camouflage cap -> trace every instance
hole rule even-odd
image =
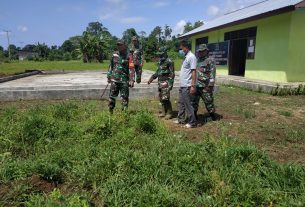
[[[157,52],[156,54],[158,55],[162,55],[167,53],[167,48],[165,47],[160,47]]]
[[[138,41],[138,37],[137,36],[133,36],[132,39],[132,41]]]
[[[124,41],[122,39],[118,39],[120,40],[117,40],[117,45],[124,45]]]
[[[197,49],[197,52],[203,51],[207,50],[208,52],[209,50],[206,44],[200,44]]]

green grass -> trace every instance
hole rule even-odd
[[[288,117],[292,117],[293,116],[292,112],[288,111],[279,111],[278,113],[283,116]]]
[[[80,61],[45,61],[41,62],[31,61],[16,61],[14,62],[8,63],[4,63],[0,64],[0,74],[11,74],[23,72],[26,70],[36,69],[41,70],[91,70],[108,69],[109,63],[109,61],[105,61],[104,63],[84,63]]]
[[[45,61],[41,62],[29,61],[16,61],[9,63],[1,63],[0,66],[0,75],[7,75],[24,72],[26,70],[36,69],[41,70],[63,70],[67,71],[71,70],[75,71],[88,70],[107,70],[109,66],[109,61],[105,60],[104,63],[84,63],[80,61]],[[148,62],[144,64],[144,69],[149,70],[155,71],[157,69],[156,62]],[[176,70],[180,70],[182,60],[176,60],[175,62],[175,66]]]
[[[297,165],[284,165],[273,162],[262,152],[252,145],[239,143],[234,139],[224,136],[215,138],[205,133],[199,143],[193,143],[181,137],[181,133],[172,133],[148,111],[142,108],[148,103],[138,102],[142,107],[135,111],[125,112],[116,111],[114,115],[110,117],[107,111],[100,110],[99,102],[83,102],[67,101],[62,103],[19,108],[11,106],[0,109],[0,206],[95,206],[252,206],[302,206],[305,202],[305,168]],[[53,188],[48,191],[42,190],[41,185],[35,185],[32,181],[33,175],[40,177],[40,184],[53,184]]]
[[[240,106],[236,108],[236,113],[247,119],[252,119],[256,117],[256,113],[254,109],[246,108],[244,108]]]
[[[156,71],[157,67],[157,63],[155,62],[148,62],[144,63],[144,69],[149,70]],[[173,60],[175,64],[175,69],[176,71],[180,71],[180,70],[182,63],[183,60],[181,59],[176,59],[178,60]]]

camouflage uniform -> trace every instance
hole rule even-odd
[[[148,83],[149,85],[153,80],[158,78],[158,84],[159,98],[160,102],[162,105],[163,112],[161,116],[164,117],[165,115],[166,119],[168,119],[172,118],[172,105],[170,101],[170,91],[172,90],[174,82],[175,75],[174,66],[174,62],[170,59],[168,58],[167,53],[167,49],[163,47],[159,49],[158,53],[157,53],[160,57],[157,70],[151,77]]]
[[[107,76],[108,80],[111,84],[109,98],[109,109],[111,113],[115,107],[116,101],[116,99],[120,93],[122,100],[122,109],[125,110],[128,108],[129,96],[129,87],[131,82],[134,82],[134,72],[129,70],[128,63],[128,57],[127,52],[126,50],[126,54],[121,54],[118,52],[114,52],[113,56],[112,56],[110,65],[109,70]]]
[[[138,45],[136,45],[133,43],[132,42],[129,48],[129,52],[132,54],[134,69],[135,67],[136,77],[136,82],[139,83],[141,82],[142,71],[142,67],[144,62],[143,51],[142,47],[138,42]],[[132,39],[134,41],[138,41],[138,39],[135,35]]]
[[[214,61],[210,58],[206,56],[204,57],[199,57],[197,63],[197,78],[196,93],[192,98],[192,103],[195,113],[196,117],[199,105],[200,98],[202,99],[205,104],[207,110],[210,114],[213,119],[214,119],[215,115],[215,108],[214,103],[213,92],[215,81],[216,73],[216,69]],[[201,51],[208,50],[207,46],[205,44],[201,44],[198,49],[197,52]]]

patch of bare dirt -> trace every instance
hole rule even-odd
[[[46,193],[52,192],[55,188],[59,187],[57,183],[53,182],[49,182],[45,180],[44,180],[38,175],[33,175],[29,178],[28,182],[32,185],[31,186],[38,191]]]

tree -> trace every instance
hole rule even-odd
[[[172,29],[169,27],[171,26],[165,25],[164,30],[164,36],[165,40],[170,40],[172,32]]]
[[[17,56],[18,49],[16,45],[12,44],[10,44],[9,47],[10,52],[11,56],[11,59],[14,60],[18,59],[18,54]],[[5,51],[5,56],[8,57],[9,57],[8,51]]]
[[[50,50],[46,44],[44,43],[42,44],[38,43],[35,48],[34,51],[35,52],[39,53],[38,54],[38,57],[42,59],[42,60],[46,60],[47,59],[50,52]]]
[[[65,52],[71,53],[76,49],[73,44],[70,40],[68,40],[64,41],[65,42],[61,45],[60,49],[64,52],[67,53]]]
[[[25,45],[22,49],[22,50],[30,52],[33,52],[35,49],[36,45],[32,44],[29,44]]]
[[[111,35],[107,28],[103,27],[102,23],[96,22],[91,22],[86,29],[82,36],[79,40],[79,47],[78,51],[80,51],[82,55],[83,62],[85,62],[85,63],[94,61],[101,62],[105,59],[110,52],[111,47],[113,43],[114,38]]]
[[[203,21],[196,21],[193,26],[193,29],[195,29],[203,25],[204,24]]]
[[[128,29],[123,32],[123,36],[122,39],[127,45],[131,43],[132,39],[133,36],[137,36],[138,38],[138,35],[135,29],[134,28],[130,28]]]
[[[147,40],[145,50],[145,58],[148,62],[152,60],[156,57],[156,53],[159,47],[159,43],[161,42],[161,36],[162,30],[160,26],[156,26],[150,34]]]
[[[81,55],[82,56],[80,51],[79,50],[80,46],[80,42],[82,38],[82,36],[78,35],[80,36],[74,36],[69,38],[69,40],[72,44],[74,49],[71,54],[72,55],[72,59],[81,59]]]
[[[192,30],[197,28],[203,25],[204,23],[201,21],[196,21],[193,25],[191,22],[187,22],[185,26],[184,25],[184,29],[183,34],[191,31]]]
[[[187,22],[185,26],[184,25],[184,29],[183,34],[188,32],[192,30],[193,30],[193,26],[191,22]]]
[[[86,33],[87,32],[92,35],[97,36],[98,36],[104,32],[106,32],[109,30],[105,27],[104,27],[102,23],[98,22],[90,22],[87,27],[86,29]]]

